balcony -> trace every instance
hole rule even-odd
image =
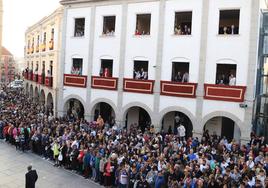
[[[77,87],[86,88],[87,86],[87,76],[83,76],[70,74],[64,74],[64,85],[67,86]]]
[[[30,53],[33,54],[34,52],[34,47],[30,48]]]
[[[117,90],[117,88],[118,78],[110,77],[104,77],[92,76],[92,82],[91,87],[97,89],[102,89],[113,90]]]
[[[50,87],[54,86],[53,85],[53,77],[46,77],[45,80],[45,86]]]
[[[36,48],[36,53],[40,52],[39,51],[39,45],[37,45]]]
[[[214,100],[224,101],[235,102],[243,102],[246,89],[246,86],[230,86],[222,85],[208,84],[204,84],[205,93],[204,97],[205,99]]]
[[[41,84],[45,84],[45,79],[44,75],[38,75],[38,83]]]
[[[24,79],[28,79],[28,73],[26,72],[23,73]]]
[[[177,82],[165,81],[161,81],[161,95],[172,96],[177,97],[181,97],[194,98],[196,97],[196,93],[197,83],[183,83]]]
[[[49,42],[49,50],[53,50],[54,48],[54,40],[52,38]]]
[[[144,80],[130,79],[124,78],[124,91],[128,92],[143,93],[147,94],[151,94],[153,93],[154,81],[155,80]]]
[[[33,76],[33,80],[34,82],[38,82],[38,74],[34,74]]]
[[[29,80],[33,80],[33,73],[32,72],[28,72],[28,76],[27,79]]]
[[[44,42],[42,45],[41,43],[41,48],[42,52],[46,51],[46,44]]]

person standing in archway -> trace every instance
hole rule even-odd
[[[27,167],[28,171],[25,175],[25,180],[26,180],[25,184],[25,188],[35,188],[35,184],[38,178],[38,176],[36,170],[32,170],[32,166],[31,165]]]
[[[181,143],[185,141],[185,132],[186,132],[185,128],[181,123],[180,126],[176,129],[178,130],[179,142]]]

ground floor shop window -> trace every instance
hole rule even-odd
[[[175,82],[189,82],[189,63],[185,62],[172,62],[172,76],[171,80]]]
[[[150,62],[146,61],[134,61],[134,71],[133,78],[136,79],[144,80],[148,80],[148,63]]]
[[[237,65],[235,64],[217,64],[216,79],[216,84],[228,85],[232,86],[236,85],[236,73]]]
[[[113,73],[113,60],[107,59],[102,59],[101,62],[100,76],[105,77],[112,77]]]

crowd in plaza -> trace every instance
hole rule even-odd
[[[46,159],[54,161],[55,167],[64,168],[71,170],[106,187],[133,188],[235,188],[252,188],[265,188],[268,184],[268,150],[264,137],[257,137],[252,132],[250,142],[244,146],[235,140],[229,141],[205,130],[201,139],[195,138],[184,138],[184,135],[168,133],[161,132],[157,133],[152,125],[143,132],[138,128],[131,129],[120,128],[116,124],[110,125],[104,122],[101,116],[95,122],[88,122],[82,119],[76,119],[74,115],[69,114],[64,117],[56,118],[44,106],[35,102],[26,95],[23,90],[11,91],[5,87],[0,95],[1,102],[0,121],[0,138],[16,146],[16,149],[25,150],[30,150]]]

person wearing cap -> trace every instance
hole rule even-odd
[[[27,167],[28,172],[25,174],[25,188],[35,188],[35,184],[38,178],[38,176],[36,170],[32,170],[32,166],[31,165]]]

